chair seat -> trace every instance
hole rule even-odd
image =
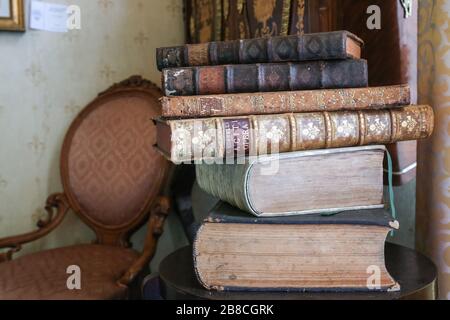
[[[70,300],[119,299],[127,297],[128,290],[117,285],[116,282],[131,265],[138,255],[134,250],[100,245],[78,245],[58,249],[50,250],[28,255],[5,263],[0,263],[0,300],[13,300],[17,299],[36,300]],[[72,265],[78,265],[81,270],[81,290],[68,290],[67,281],[71,274],[66,274],[67,268]]]

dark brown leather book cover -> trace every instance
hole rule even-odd
[[[193,44],[184,46],[161,48],[157,48],[157,65],[159,70],[176,67],[200,66],[234,64],[245,64],[275,62],[293,62],[313,60],[343,59],[352,58],[360,58],[363,42],[353,34],[345,31],[288,36],[270,37],[242,40],[219,42],[213,42],[201,44]]]
[[[395,221],[392,217],[389,212],[384,209],[380,209],[360,210],[343,212],[338,214],[330,215],[317,214],[276,217],[268,217],[260,218],[249,215],[248,213],[236,208],[225,202],[220,201],[211,211],[206,217],[197,216],[195,220],[207,223],[260,224],[276,224],[299,225],[308,225],[315,224],[322,225],[335,224],[358,225],[374,225],[384,227],[391,228]]]
[[[188,96],[178,97],[163,97],[161,101],[162,105],[162,116],[166,118],[192,118],[226,116],[270,114],[297,112],[333,111],[379,109],[406,105],[410,105],[410,91],[408,85],[397,86],[317,90],[311,90],[280,92],[250,93],[218,95]]]
[[[354,88],[367,87],[368,83],[367,64],[366,60],[342,60],[340,61],[316,61],[296,63],[263,64],[243,65],[231,65],[208,67],[196,67],[164,69],[162,76],[162,85],[166,96],[185,96],[215,94],[287,91],[317,89]]]

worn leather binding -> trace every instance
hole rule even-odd
[[[399,291],[401,287],[390,274],[386,267],[384,256],[384,242],[388,232],[399,228],[399,224],[383,209],[366,210],[346,212],[331,216],[315,215],[304,215],[278,218],[255,218],[223,202],[219,202],[208,215],[198,230],[193,246],[194,271],[200,284],[209,290],[228,291],[319,292],[350,292],[354,291],[389,292]],[[370,288],[366,279],[366,270],[369,265],[377,265],[381,280],[378,288]]]
[[[343,60],[341,61],[319,61],[295,63],[236,65],[212,66],[163,69],[162,83],[166,96],[185,96],[215,94],[287,91],[317,89],[348,88],[368,87],[367,60]]]
[[[410,104],[410,90],[408,85],[366,88],[331,89],[327,90],[313,90],[278,92],[262,93],[194,96],[174,97],[162,97],[162,116],[168,118],[192,118],[226,116],[247,115],[270,114],[294,112],[306,112],[378,109]]]
[[[383,227],[392,228],[399,223],[384,209],[356,210],[342,213],[335,215],[323,215],[319,214],[287,216],[281,217],[274,217],[256,218],[250,215],[246,212],[236,208],[225,202],[220,201],[203,220],[203,223],[212,223],[261,224],[287,224],[300,225],[305,224],[309,225],[314,224],[333,224],[344,225],[351,224],[368,226],[373,225]]]
[[[157,66],[160,71],[166,68],[232,64],[245,64],[275,62],[292,62],[312,60],[324,60],[335,59],[360,58],[363,41],[353,34],[345,31],[334,32],[261,38],[231,41],[202,43],[183,46],[161,48],[157,48]]]
[[[432,134],[434,127],[434,116],[433,109],[428,106],[408,106],[408,107],[383,110],[299,113],[293,113],[277,115],[263,115],[228,118],[209,118],[201,119],[157,121],[157,137],[159,149],[175,163],[198,161],[209,159],[219,159],[252,155],[263,155],[269,153],[281,153],[306,150],[347,147],[360,145],[385,144],[401,141],[427,138]]]

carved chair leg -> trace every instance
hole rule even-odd
[[[149,264],[156,251],[158,240],[162,234],[165,221],[169,213],[170,202],[167,197],[159,197],[154,205],[150,215],[147,234],[144,247],[142,254],[133,264],[117,283],[121,286],[128,286],[144,267]]]

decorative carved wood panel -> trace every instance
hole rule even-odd
[[[187,42],[192,43],[260,37],[325,31],[333,29],[337,26],[337,19],[336,10],[338,1],[328,0],[190,0],[185,0],[185,7],[187,27]]]

